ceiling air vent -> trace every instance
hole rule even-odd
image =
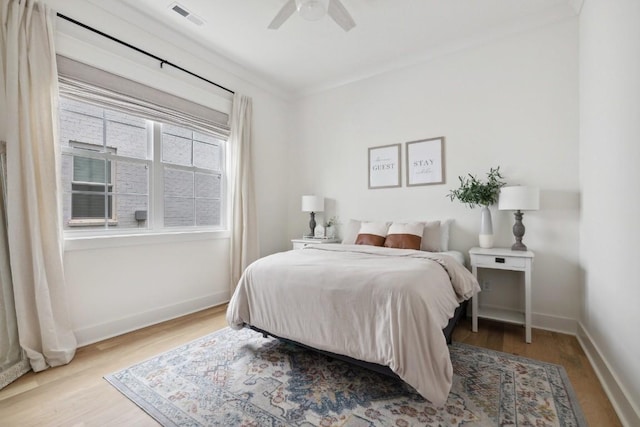
[[[199,26],[204,25],[204,20],[196,15],[190,12],[183,6],[177,3],[174,3],[169,6],[169,8],[183,17],[186,18],[193,23]]]

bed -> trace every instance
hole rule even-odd
[[[322,244],[308,246],[302,249],[274,254],[258,260],[246,269],[228,306],[227,321],[233,329],[248,327],[325,352],[344,356],[376,366],[387,367],[424,397],[437,406],[444,404],[450,391],[453,373],[444,329],[451,326],[450,320],[462,304],[480,290],[475,278],[452,254],[351,244]]]

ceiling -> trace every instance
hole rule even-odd
[[[349,33],[344,31],[327,16],[316,22],[306,21],[295,12],[277,31],[266,28],[287,0],[177,0],[178,4],[204,21],[204,25],[198,26],[171,10],[174,0],[120,0],[125,4],[185,36],[212,51],[229,59],[285,92],[298,95],[313,92],[356,80],[388,70],[421,62],[442,54],[517,32],[543,25],[576,15],[576,0],[341,0],[357,24]]]

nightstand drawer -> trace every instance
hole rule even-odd
[[[497,269],[503,268],[507,269],[516,268],[525,268],[526,264],[526,259],[521,257],[506,256],[494,255],[473,255],[475,260],[474,264],[478,267],[499,268]]]
[[[322,239],[318,238],[305,238],[301,239],[295,239],[291,240],[293,249],[301,249],[307,246],[315,244],[340,243],[340,239],[330,238],[326,238]]]
[[[293,242],[293,249],[301,249],[313,243],[303,242]]]

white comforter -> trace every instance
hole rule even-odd
[[[387,366],[433,404],[440,406],[446,401],[452,382],[452,366],[447,345],[442,331],[460,301],[470,298],[479,288],[478,283],[466,268],[449,256],[419,251],[356,245],[322,244],[268,256],[253,263],[245,271],[228,306],[227,321],[232,328],[237,329],[249,324],[284,338],[291,339],[312,347]]]

